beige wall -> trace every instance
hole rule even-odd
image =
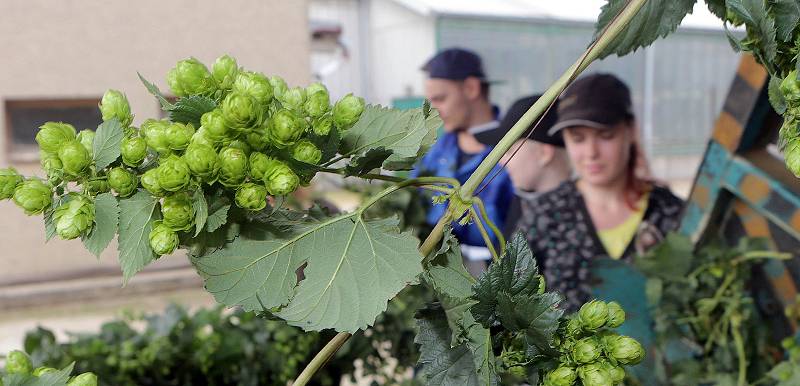
[[[209,65],[220,54],[228,53],[236,57],[240,65],[269,74],[280,74],[291,84],[306,84],[309,80],[309,37],[307,25],[307,2],[302,0],[198,1],[185,0],[171,1],[141,0],[133,2],[90,0],[1,0],[0,5],[0,140],[0,167],[13,166],[29,174],[37,170],[39,165],[11,164],[6,153],[5,100],[25,99],[99,98],[108,87],[126,92],[136,116],[135,124],[158,114],[157,102],[146,91],[136,75],[137,71],[166,91],[165,74],[179,60],[193,55]],[[54,240],[45,245],[41,217],[27,217],[9,201],[2,201],[0,208],[0,283],[21,279],[33,273],[41,274],[117,265],[115,243],[108,248],[98,263],[77,241]]]

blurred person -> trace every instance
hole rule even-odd
[[[486,141],[498,127],[498,111],[489,101],[490,82],[484,71],[481,58],[473,52],[459,48],[450,48],[437,53],[421,68],[429,75],[425,82],[425,93],[433,108],[437,109],[443,122],[444,133],[431,148],[413,171],[412,176],[434,176],[455,178],[463,184],[493,148]],[[477,194],[484,202],[489,219],[502,230],[506,220],[507,211],[514,194],[514,188],[509,176],[502,167],[496,165],[489,176],[497,175]],[[491,256],[476,224],[460,225],[453,220],[453,232],[461,245],[461,251],[469,271],[476,276],[486,269]],[[435,205],[428,203],[426,218],[428,225],[435,225],[448,209],[446,204]],[[498,239],[484,223],[494,245]]]
[[[507,215],[504,235],[508,238],[516,225],[520,218],[524,216],[523,211],[528,210],[530,204],[540,192],[552,190],[570,177],[571,169],[565,149],[561,132],[549,133],[550,128],[556,123],[557,102],[546,113],[539,123],[532,123],[499,162],[505,166],[515,188],[515,194]],[[512,127],[533,105],[542,95],[538,94],[521,98],[513,103],[501,121],[497,130],[493,131],[494,138],[486,138],[492,143],[497,143]]]
[[[654,343],[653,325],[646,299],[646,278],[630,263],[637,252],[642,253],[664,238],[666,233],[678,227],[683,204],[669,189],[637,174],[644,162],[636,140],[636,125],[628,86],[611,74],[593,74],[578,79],[567,89],[559,100],[557,120],[550,133],[562,131],[567,153],[577,177],[561,184],[553,190],[543,193],[533,201],[530,210],[519,222],[517,228],[525,234],[549,288],[564,295],[563,309],[574,311],[592,298],[618,302],[626,312],[626,322],[617,330],[622,334],[634,337],[648,350]],[[655,384],[653,354],[649,352],[645,362],[630,369],[642,384]]]

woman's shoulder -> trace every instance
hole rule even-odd
[[[654,184],[652,189],[650,193],[650,202],[660,207],[674,208],[672,207],[682,208],[684,204],[684,201],[673,193],[667,186],[656,184]]]
[[[573,180],[566,180],[552,190],[539,193],[537,196],[530,201],[531,206],[536,208],[540,211],[545,211],[561,210],[566,207],[572,207],[575,197],[580,194]]]

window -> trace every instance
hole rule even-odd
[[[98,107],[99,99],[69,99],[67,100],[11,100],[5,102],[5,106],[7,150],[10,160],[20,162],[30,162],[39,160],[38,148],[35,137],[39,127],[46,122],[51,121],[70,123],[79,131],[86,128],[94,130],[103,121]]]

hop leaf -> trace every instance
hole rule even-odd
[[[252,183],[245,183],[238,188],[236,192],[235,199],[236,205],[246,210],[257,211],[263,209],[266,205],[267,190],[263,185],[259,185]]]
[[[52,188],[39,179],[33,179],[25,180],[16,187],[13,196],[13,201],[24,210],[27,215],[40,214],[52,204]]]
[[[132,123],[133,117],[129,103],[125,95],[119,91],[110,89],[105,92],[99,105],[103,120],[108,121],[115,118],[119,120],[120,124],[124,127],[128,127]]]

